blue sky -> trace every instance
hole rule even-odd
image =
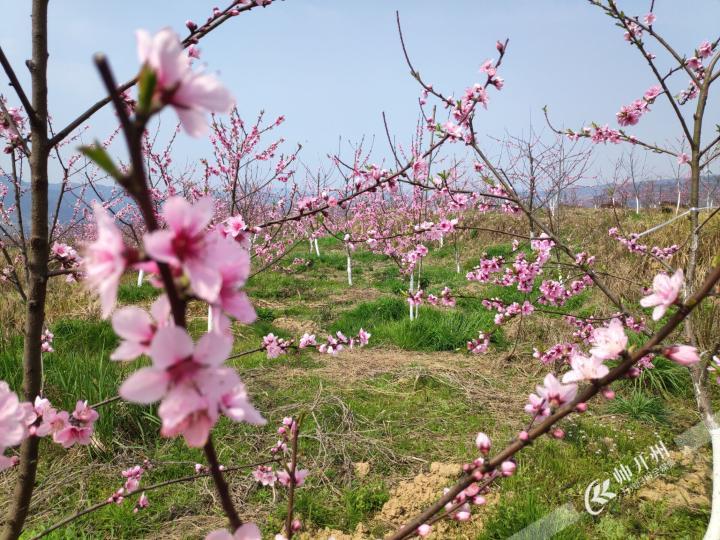
[[[217,72],[236,97],[242,115],[249,119],[264,108],[271,117],[282,113],[288,119],[282,130],[289,151],[297,141],[304,146],[302,158],[313,167],[320,163],[327,152],[336,150],[339,136],[348,141],[375,136],[378,156],[388,154],[380,114],[385,111],[399,140],[408,141],[417,120],[418,85],[409,77],[398,42],[394,12],[400,10],[406,39],[413,61],[426,79],[449,94],[459,95],[465,87],[479,79],[478,66],[495,53],[495,39],[511,38],[509,49],[501,73],[507,83],[501,92],[492,92],[489,110],[478,115],[477,127],[480,134],[496,137],[526,131],[531,117],[537,129],[544,127],[541,109],[547,104],[554,124],[577,128],[593,120],[617,127],[614,118],[620,106],[640,97],[654,81],[641,56],[622,39],[622,32],[598,9],[581,0],[442,0],[286,0],[233,19],[201,43],[202,59],[211,71]],[[50,103],[56,126],[63,125],[103,93],[90,59],[94,51],[106,52],[120,80],[131,78],[137,70],[134,30],[140,26],[155,31],[169,24],[184,35],[184,20],[204,21],[215,4],[204,0],[140,1],[55,0],[50,3]],[[691,13],[685,1],[657,0],[655,27],[683,52],[691,53],[701,40],[714,38],[720,13],[718,0],[693,0]],[[4,27],[0,42],[28,88],[29,84],[23,61],[29,56],[29,2],[14,2],[4,9]],[[662,102],[631,131],[645,139],[671,142],[680,132],[668,106]],[[176,162],[192,161],[208,153],[207,143],[183,136],[177,148]],[[114,116],[106,110],[91,120],[90,136],[102,138],[114,127]],[[593,169],[607,178],[618,148],[598,148]],[[671,174],[673,163],[667,158],[650,156],[649,162],[657,174]],[[619,1],[628,13],[645,13],[649,2]],[[710,106],[708,134],[718,116],[719,106]],[[679,91],[687,81],[679,77],[672,88]]]

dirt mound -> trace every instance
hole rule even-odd
[[[683,469],[682,475],[678,478],[664,476],[649,483],[638,491],[637,497],[643,500],[651,502],[663,502],[670,509],[690,507],[696,509],[710,507],[709,490],[709,480],[711,476],[710,460],[707,456],[684,446],[680,451],[670,452],[670,459]]]
[[[388,530],[394,530],[426,508],[441,496],[444,488],[448,487],[456,481],[462,472],[461,466],[456,464],[433,462],[428,472],[418,474],[413,479],[402,482],[391,490],[391,496],[380,511],[371,521],[369,525],[381,527]],[[442,520],[433,525],[433,529],[428,538],[435,539],[449,539],[468,540],[476,538],[483,525],[484,510],[475,506],[470,522],[459,524],[449,520]],[[367,525],[360,523],[352,533],[329,529],[301,533],[298,537],[303,540],[373,540],[378,537],[372,535]],[[493,502],[496,497],[492,493],[487,496],[488,502]]]
[[[460,476],[462,470],[461,465],[433,462],[428,473],[421,473],[411,480],[402,483],[391,490],[391,497],[383,507],[376,520],[395,528],[399,527],[434,502],[443,493],[443,489],[453,484]],[[478,533],[483,527],[483,517],[485,513],[482,509],[475,507],[470,521],[459,525],[449,520],[442,520],[433,525],[433,530],[428,538],[438,539],[443,538],[472,539],[477,537]],[[486,498],[490,501],[495,500],[492,493]]]
[[[314,334],[318,334],[320,329],[318,325],[313,321],[307,320],[296,319],[288,317],[280,317],[273,320],[272,324],[279,328],[287,331],[293,335],[291,336],[298,338],[305,333]]]

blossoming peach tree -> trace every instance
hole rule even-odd
[[[432,241],[462,230],[481,229],[483,213],[525,214],[540,236],[514,235],[514,259],[483,256],[467,280],[515,288],[527,297],[523,303],[506,304],[497,298],[483,298],[483,306],[496,312],[496,327],[514,318],[548,313],[588,287],[598,287],[619,309],[609,317],[566,317],[575,330],[575,343],[560,343],[535,357],[554,368],[527,398],[527,426],[498,450],[485,432],[475,436],[479,457],[464,466],[464,476],[426,509],[389,536],[395,539],[429,535],[438,519],[468,520],[492,484],[516,473],[515,455],[543,436],[564,437],[559,422],[569,415],[583,413],[597,394],[613,399],[612,382],[640,374],[658,353],[682,365],[699,366],[702,356],[689,325],[692,312],[720,283],[720,265],[716,264],[703,276],[697,276],[697,236],[701,228],[694,211],[690,262],[686,271],[667,266],[677,248],[640,248],[634,238],[611,233],[631,249],[650,254],[665,265],[639,303],[653,310],[654,329],[613,294],[593,266],[596,257],[570,247],[526,203],[503,170],[488,158],[476,138],[474,121],[478,106],[487,107],[490,88],[501,90],[505,81],[497,74],[509,42],[496,42],[497,57],[481,65],[484,82],[468,87],[460,99],[451,98],[423,80],[402,44],[411,74],[422,86],[420,102],[424,128],[433,136],[426,146],[415,145],[403,164],[396,153],[396,168],[392,172],[356,159],[346,172],[351,180],[343,190],[326,190],[251,216],[238,214],[240,203],[236,182],[240,161],[228,161],[228,156],[249,155],[235,145],[242,127],[233,112],[234,98],[215,76],[192,69],[193,45],[223,22],[270,0],[234,1],[224,10],[216,9],[205,24],[186,23],[190,34],[182,40],[170,30],[137,33],[140,73],[132,82],[119,86],[104,55],[94,59],[108,96],[55,135],[48,136],[47,85],[47,0],[33,0],[33,99],[30,103],[1,50],[0,60],[31,125],[29,142],[23,133],[20,112],[3,107],[2,133],[13,151],[30,157],[33,202],[26,278],[14,276],[27,305],[23,398],[0,381],[0,470],[18,466],[16,490],[3,534],[6,539],[20,537],[34,490],[39,438],[48,437],[65,447],[88,444],[100,409],[119,399],[141,404],[158,403],[162,437],[183,437],[188,446],[202,448],[208,465],[197,464],[196,475],[152,485],[141,484],[150,461],[122,471],[123,485],[98,504],[45,530],[40,537],[94,510],[137,496],[135,512],[150,505],[148,493],[169,484],[209,475],[215,486],[229,528],[208,532],[207,539],[260,539],[259,526],[242,522],[223,473],[247,468],[261,485],[287,489],[287,522],[275,538],[290,538],[303,526],[294,515],[294,494],[311,472],[300,465],[298,447],[303,415],[282,419],[279,443],[252,465],[224,466],[219,463],[211,436],[220,416],[255,425],[267,423],[235,369],[227,362],[233,350],[232,320],[250,324],[257,315],[243,288],[250,274],[253,249],[271,263],[297,240],[322,230],[342,237],[350,252],[359,243],[396,258],[402,271],[411,274],[429,250],[417,238]],[[48,276],[47,165],[49,153],[100,107],[113,103],[131,162],[119,167],[101,143],[81,148],[84,155],[123,189],[137,208],[142,235],[132,243],[103,204],[94,204],[94,238],[79,252],[62,244],[53,249],[53,262],[83,279],[100,297],[102,317],[109,318],[121,342],[109,360],[127,363],[146,355],[152,364],[137,369],[120,385],[118,396],[94,405],[80,399],[73,411],[58,411],[42,394],[42,352],[51,350],[51,337],[43,327],[45,293]],[[628,17],[611,1],[597,4],[626,30],[626,38],[644,53],[661,84],[618,114],[619,125],[633,125],[663,93],[675,108],[693,98],[701,99],[694,134],[686,133],[693,155],[677,157],[690,164],[696,179],[719,139],[704,148],[700,144],[702,115],[710,83],[716,79],[717,43],[704,42],[690,61],[678,55],[653,31],[654,16]],[[166,191],[159,202],[148,179],[146,135],[149,120],[173,108],[185,133],[198,137],[208,132],[207,114],[231,114],[229,129],[213,116],[215,166],[233,199],[216,203],[207,190],[194,190],[185,197]],[[369,343],[370,334],[361,329],[356,337],[338,333],[323,342],[307,333],[294,342],[268,334],[257,348],[274,358],[296,347],[332,354]],[[132,305],[116,309],[118,286],[125,271],[143,270],[162,292],[148,312]],[[681,63],[668,74],[689,72],[693,85],[673,98],[640,39],[643,31],[656,38]],[[479,186],[461,183],[457,165],[433,177],[431,159],[446,142],[465,146],[475,155],[470,170],[480,178]],[[607,127],[596,126],[567,134],[603,142],[626,141],[666,153],[672,152]],[[206,303],[213,319],[209,330],[196,340],[188,333],[186,315],[189,302]],[[411,288],[408,297],[412,315],[422,302],[453,308],[457,296],[446,286],[438,297]],[[389,223],[378,218],[379,210],[398,196],[398,183],[412,186],[407,199],[393,204],[403,218]],[[468,344],[468,352],[479,355],[489,349],[494,329],[486,328]],[[340,212],[354,203],[378,222],[358,224]],[[296,153],[280,158],[273,177],[286,183]],[[549,280],[553,253],[576,273]],[[687,344],[674,344],[675,331],[685,324]],[[627,331],[640,333],[644,343],[630,348]],[[244,139],[253,148],[262,129],[256,126]],[[294,223],[287,241],[274,241],[286,225]],[[137,99],[131,101],[125,92],[137,83]],[[448,110],[444,123],[437,116],[437,104]],[[262,248],[252,244],[255,235],[265,236]],[[437,102],[431,113],[424,107],[431,99]],[[432,206],[420,195],[432,193]],[[21,445],[19,456],[7,451]],[[529,249],[519,249],[521,239]]]

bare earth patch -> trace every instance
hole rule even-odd
[[[668,509],[691,508],[698,509],[709,508],[710,504],[708,484],[711,477],[711,469],[709,456],[684,446],[680,451],[670,452],[670,459],[683,469],[682,475],[678,478],[662,477],[652,481],[638,491],[637,497],[644,501],[655,502],[662,502],[667,505]]]
[[[306,540],[368,540],[376,538],[369,531],[368,526],[381,525],[392,530],[396,529],[438,499],[442,494],[444,488],[452,485],[462,472],[461,466],[457,464],[432,462],[428,472],[423,472],[411,479],[400,483],[391,490],[391,497],[368,525],[360,523],[354,532],[350,533],[329,529],[302,533],[299,538]],[[475,538],[482,529],[484,512],[475,511],[468,522],[460,524],[447,520],[443,520],[435,524],[429,538],[434,539],[446,539],[469,540]],[[497,498],[492,492],[487,498],[491,505]]]

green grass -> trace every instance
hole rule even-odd
[[[363,303],[353,309],[341,314],[331,327],[332,331],[340,330],[345,333],[354,334],[362,327],[372,333],[371,343],[375,346],[380,345],[393,345],[407,350],[430,351],[449,351],[465,348],[467,341],[476,338],[480,330],[487,332],[494,328],[494,314],[483,308],[470,310],[436,308],[424,305],[420,307],[418,318],[413,321],[409,321],[408,304],[401,298],[383,298],[375,301]],[[502,330],[497,330],[491,339],[496,346],[503,348],[506,344]]]
[[[633,390],[628,397],[621,396],[617,396],[613,402],[609,406],[609,411],[619,414],[623,414],[635,419],[651,422],[665,422],[667,415],[663,401],[659,397],[650,396],[641,391]]]
[[[154,287],[145,280],[139,288],[136,284],[136,276],[132,275],[132,280],[121,284],[118,290],[118,301],[122,304],[135,304],[154,299],[158,297],[161,291],[160,289]]]
[[[277,441],[276,427],[283,416],[305,413],[300,444],[300,466],[312,469],[306,485],[298,490],[296,509],[307,530],[329,527],[351,533],[359,523],[368,524],[389,498],[393,487],[433,461],[464,463],[477,456],[472,435],[480,429],[489,433],[498,449],[515,436],[524,417],[521,408],[501,403],[507,392],[528,393],[527,376],[536,366],[524,366],[521,387],[515,364],[498,374],[474,371],[477,361],[462,354],[452,358],[452,371],[407,360],[405,351],[464,351],[466,341],[494,328],[493,315],[475,298],[459,298],[456,309],[421,306],[418,320],[410,322],[404,294],[409,284],[389,258],[359,249],[353,256],[356,290],[385,293],[383,298],[349,305],[350,300],[337,301],[346,290],[344,249],[336,239],[322,238],[320,257],[308,254],[306,242],[280,263],[285,268],[295,255],[313,261],[310,266],[285,272],[266,271],[248,282],[250,297],[265,300],[254,325],[236,328],[235,352],[253,349],[266,333],[295,338],[275,324],[280,316],[314,321],[324,330],[341,330],[350,336],[362,326],[373,334],[370,347],[390,346],[403,361],[355,378],[338,376],[346,362],[356,361],[352,355],[332,357],[304,352],[269,360],[262,351],[232,360],[247,385],[253,402],[269,421],[265,428],[219,420],[213,437],[222,464],[234,465],[256,461]],[[655,368],[619,385],[616,401],[593,403],[590,412],[564,422],[565,440],[542,438],[517,456],[519,473],[500,482],[498,501],[483,509],[485,528],[478,538],[505,539],[557,507],[570,501],[580,510],[584,489],[590,481],[610,475],[618,462],[629,460],[655,442],[656,432],[667,442],[678,432],[675,406],[690,418],[694,407],[688,391],[689,379],[686,370],[658,356]],[[48,511],[51,515],[32,527],[33,534],[67,514],[104,499],[122,482],[118,471],[148,458],[159,464],[145,476],[147,484],[191,474],[193,463],[205,461],[201,450],[188,448],[182,440],[161,439],[155,408],[116,403],[100,410],[96,445],[67,451],[44,440],[37,485],[46,490],[60,475],[64,480]],[[77,397],[94,402],[116,394],[119,383],[143,362],[123,365],[107,360],[117,341],[107,322],[54,318],[51,329],[55,334],[55,353],[45,355],[46,392],[55,405],[71,410]],[[129,538],[158,537],[177,523],[192,521],[200,527],[209,514],[224,522],[208,480],[199,480],[150,494],[151,508],[133,515],[133,502],[112,505],[49,536],[53,539]],[[708,513],[625,500],[611,503],[601,519],[584,518],[555,537],[563,539],[595,538],[700,537]],[[449,241],[441,250],[434,244],[423,266],[419,285],[435,295],[447,284],[458,294],[466,286],[465,273],[475,262],[464,256],[461,274],[455,273],[453,245]],[[285,511],[282,489],[274,506],[270,489],[251,489],[245,472],[232,475],[233,490],[242,506],[262,512],[258,521],[269,538],[281,529]],[[22,337],[0,341],[0,379],[20,388]],[[158,293],[148,283],[138,288],[133,277],[119,289],[120,303],[149,303]],[[522,302],[527,296],[513,288],[487,285],[479,287],[478,296],[498,296],[506,302]],[[593,314],[589,293],[581,294],[558,311]],[[511,256],[509,242],[482,247],[489,255]],[[353,463],[369,462],[369,475],[361,479],[352,474]],[[203,333],[206,322],[201,316],[192,320],[192,335]],[[491,351],[507,347],[503,333],[495,332]],[[388,530],[377,524],[371,533],[379,538]],[[465,382],[458,379],[464,366],[469,366]],[[665,398],[672,398],[672,416]],[[198,535],[208,531],[187,528]]]
[[[688,370],[669,360],[663,357],[656,357],[653,361],[654,369],[644,369],[637,379],[632,380],[631,384],[637,389],[642,389],[652,394],[659,394],[665,396],[690,396],[691,380]]]

